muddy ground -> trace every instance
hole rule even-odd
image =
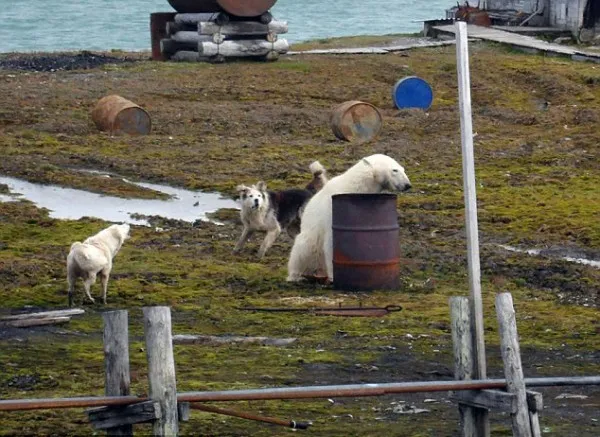
[[[0,174],[125,197],[153,195],[121,180],[79,171],[86,168],[121,175],[131,180],[159,182],[192,189],[217,190],[233,197],[236,184],[264,180],[273,188],[303,186],[309,178],[307,164],[318,158],[332,174],[339,174],[363,156],[376,152],[389,153],[405,166],[414,188],[398,198],[401,252],[401,290],[366,293],[340,292],[319,284],[292,285],[285,282],[285,265],[292,242],[282,236],[261,263],[255,257],[261,239],[255,238],[239,256],[230,253],[242,228],[234,210],[219,211],[216,216],[224,225],[152,218],[153,227],[133,227],[132,235],[118,255],[109,287],[108,305],[83,303],[87,313],[60,327],[0,331],[0,398],[100,395],[103,391],[102,310],[130,309],[132,393],[142,395],[147,392],[141,306],[171,305],[175,333],[258,335],[299,339],[287,347],[240,345],[175,347],[179,391],[329,384],[451,379],[453,374],[447,298],[468,293],[454,46],[382,55],[338,56],[290,56],[273,63],[238,62],[221,65],[148,62],[146,54],[67,54],[45,59],[17,54],[0,57]],[[561,259],[573,255],[594,260],[600,259],[599,187],[600,66],[512,52],[499,46],[472,44],[472,89],[486,339],[490,377],[502,377],[494,305],[494,294],[510,290],[515,300],[525,376],[600,375],[599,269]],[[60,308],[66,305],[65,259],[69,246],[108,225],[99,219],[60,221],[25,201],[0,204],[0,312]],[[309,434],[334,436],[341,435],[458,436],[458,413],[445,392],[424,395],[301,401],[229,403],[229,407],[285,418],[314,421]],[[596,387],[544,388],[543,432],[547,435],[597,436],[600,432],[600,390]],[[99,97],[117,92],[147,109],[153,118],[153,134],[141,137],[112,137],[96,129],[89,114]],[[0,434],[87,435],[93,432],[82,409],[0,413]],[[368,101],[380,107],[385,123],[377,141],[352,145],[335,139],[328,124],[329,113],[336,104],[353,99]],[[181,430],[187,435],[286,435],[290,430],[223,416],[195,412]],[[404,311],[379,318],[357,318],[239,311],[239,306],[323,306],[402,304]],[[429,80],[436,98],[427,112],[395,110],[390,92],[397,79],[414,74]],[[505,414],[491,414],[493,435],[510,435],[510,420]],[[543,249],[541,257],[507,251],[498,245]]]

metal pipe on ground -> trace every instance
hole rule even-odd
[[[287,427],[294,429],[306,429],[312,424],[308,422],[298,422],[291,420],[280,419],[252,414],[224,408],[220,408],[196,403],[191,403],[190,408],[196,410],[235,417],[268,423],[274,424]]]
[[[506,389],[506,379],[486,379],[484,380],[408,382],[398,383],[366,384],[298,387],[223,391],[185,392],[177,394],[177,402],[207,402],[249,400],[271,400],[346,397],[361,397],[403,393],[413,393],[470,390],[489,389]],[[148,398],[129,396],[107,396],[101,397],[52,398],[19,400],[0,400],[0,411],[9,411],[43,409],[75,408],[105,406],[127,405],[147,401]],[[525,378],[525,384],[527,388],[538,387],[565,386],[600,385],[600,376],[588,376],[586,377],[563,377]]]

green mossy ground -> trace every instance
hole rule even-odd
[[[0,174],[125,197],[155,197],[157,193],[78,170],[95,169],[137,180],[159,182],[194,189],[217,190],[233,196],[236,184],[266,180],[272,189],[303,186],[309,178],[307,164],[318,158],[333,175],[342,172],[361,157],[376,152],[388,153],[404,164],[415,189],[399,197],[402,290],[393,292],[343,293],[321,285],[290,285],[284,281],[290,241],[282,236],[261,263],[256,260],[257,238],[239,255],[230,254],[241,227],[231,209],[214,214],[224,225],[155,220],[152,227],[135,227],[115,262],[106,306],[84,304],[87,311],[64,327],[0,333],[0,398],[94,395],[103,394],[102,310],[130,309],[132,392],[143,396],[147,389],[141,306],[168,305],[172,308],[175,333],[228,334],[299,338],[295,344],[284,348],[249,345],[175,347],[179,391],[369,382],[452,379],[448,297],[468,294],[459,127],[454,47],[413,50],[402,55],[294,56],[272,63],[182,64],[139,61],[92,70],[52,73],[0,72]],[[600,252],[599,139],[600,71],[596,65],[515,53],[496,46],[472,44],[471,72],[486,338],[491,376],[502,376],[494,308],[494,293],[510,290],[515,300],[526,376],[599,375],[599,270],[549,257],[532,257],[499,249],[499,243],[523,247],[558,247],[582,251],[597,259]],[[0,290],[2,313],[25,307],[56,308],[66,306],[65,260],[70,243],[85,238],[108,225],[100,220],[59,221],[26,202],[0,203]],[[457,436],[457,411],[446,403],[447,393],[427,395],[353,399],[232,403],[231,408],[314,422],[312,433],[322,435]],[[118,93],[148,109],[153,119],[153,134],[142,137],[112,137],[96,130],[88,113],[100,96]],[[329,111],[338,103],[356,98],[380,106],[385,124],[378,140],[361,146],[335,140],[327,123]],[[82,410],[0,413],[1,436],[22,433],[84,435],[92,432]],[[596,435],[598,392],[590,388],[588,402],[561,407],[550,395],[544,398],[550,408],[541,419],[551,435]],[[402,305],[404,311],[381,318],[338,318],[289,313],[268,314],[239,311],[239,306]],[[290,431],[238,419],[196,412],[182,430],[188,435],[285,435]],[[436,101],[429,112],[394,110],[389,94],[397,79],[415,73],[432,83]],[[433,412],[421,415],[397,415],[391,403],[404,400]],[[492,415],[494,435],[510,435],[510,423],[505,416]],[[437,398],[438,403],[422,403],[425,398]]]

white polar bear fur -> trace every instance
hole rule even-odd
[[[288,276],[287,280],[293,282],[302,280],[305,275],[318,275],[326,272],[329,281],[333,281],[333,246],[332,223],[332,196],[336,194],[355,193],[378,193],[386,190],[393,191],[406,191],[412,187],[403,167],[391,157],[381,154],[375,154],[362,159],[344,173],[328,181],[323,188],[312,197],[307,204],[302,215],[301,230],[295,239],[288,264]]]

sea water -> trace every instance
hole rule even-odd
[[[153,12],[173,12],[167,0],[0,0],[0,52],[14,52],[76,50],[150,50],[149,14]],[[424,20],[445,17],[445,10],[456,4],[456,0],[341,0],[333,1],[311,0],[279,0],[271,10],[276,19],[288,21],[289,31],[285,37],[290,43],[323,38],[357,35],[379,35],[397,33],[414,33],[422,30]]]

